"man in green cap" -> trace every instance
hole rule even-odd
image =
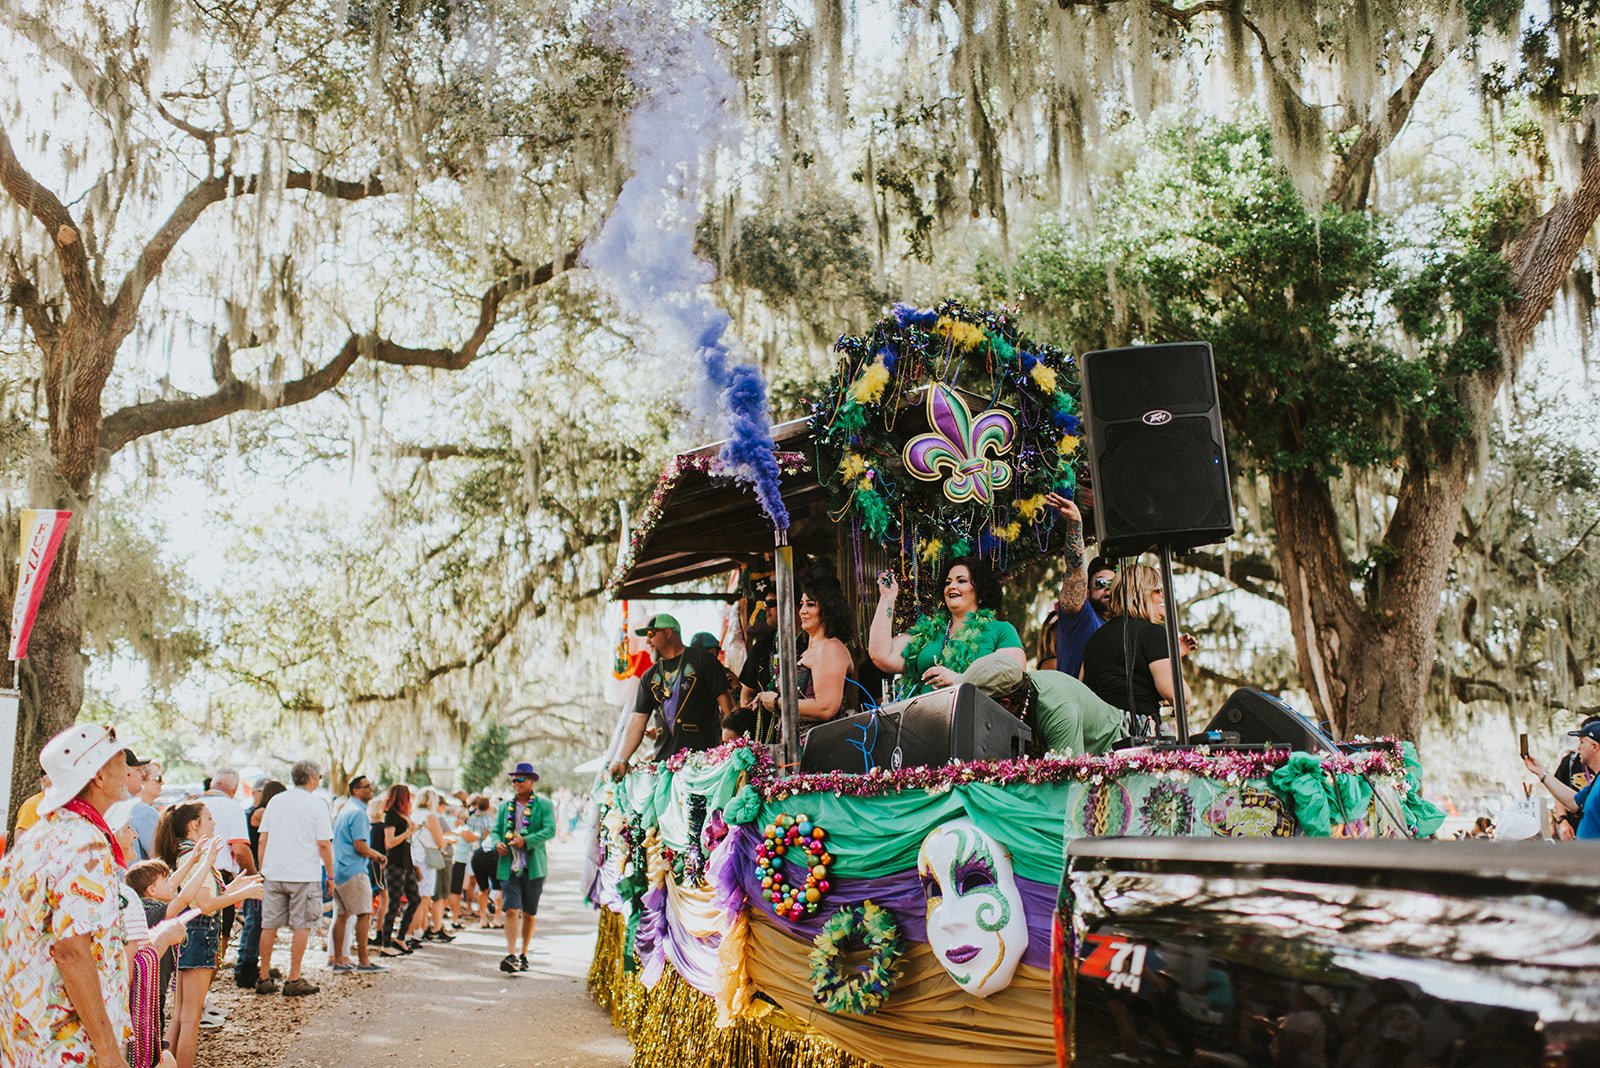
[[[977,658],[956,681],[971,684],[1028,724],[1033,732],[1030,754],[1041,755],[1045,752],[1098,755],[1111,749],[1115,742],[1127,736],[1127,715],[1104,701],[1079,680],[1056,670],[1025,671],[1011,658],[997,653]]]
[[[701,648],[685,648],[677,619],[661,612],[636,632],[647,638],[655,663],[641,680],[634,711],[610,773],[618,778],[626,772],[629,760],[641,742],[652,715],[659,715],[662,727],[653,759],[661,760],[683,750],[711,749],[722,741],[721,720],[733,710],[727,678],[714,653]]]

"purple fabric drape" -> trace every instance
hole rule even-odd
[[[859,905],[869,899],[894,914],[902,936],[908,940],[926,942],[926,899],[915,870],[869,879],[830,879],[830,889],[824,896],[817,911],[796,922],[774,915],[770,900],[763,900],[761,883],[752,860],[740,869],[744,891],[767,920],[792,937],[806,941],[814,939],[828,919],[840,908]],[[1055,886],[1025,879],[1019,876],[1015,880],[1022,898],[1029,934],[1028,946],[1022,957],[1024,964],[1046,968],[1050,966],[1050,937],[1057,890]]]

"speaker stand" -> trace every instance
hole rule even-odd
[[[1164,543],[1158,547],[1165,612],[1165,627],[1174,688],[1173,703],[1178,745],[1187,745],[1190,737],[1185,698],[1185,689],[1182,670],[1181,641],[1177,611],[1177,600],[1173,590],[1172,553],[1171,546]]]

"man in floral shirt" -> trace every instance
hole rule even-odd
[[[131,1033],[124,933],[119,905],[120,851],[105,822],[104,811],[127,796],[126,758],[111,727],[78,725],[58,735],[46,745],[40,759],[51,783],[39,806],[40,820],[0,863],[0,1063],[9,1068],[56,1068],[91,1065],[95,1068],[127,1068],[125,1052]]]

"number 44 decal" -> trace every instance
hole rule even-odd
[[[1147,946],[1118,937],[1090,933],[1087,937],[1092,949],[1079,965],[1080,977],[1098,978],[1104,980],[1107,986],[1136,994],[1140,991],[1147,955]]]

